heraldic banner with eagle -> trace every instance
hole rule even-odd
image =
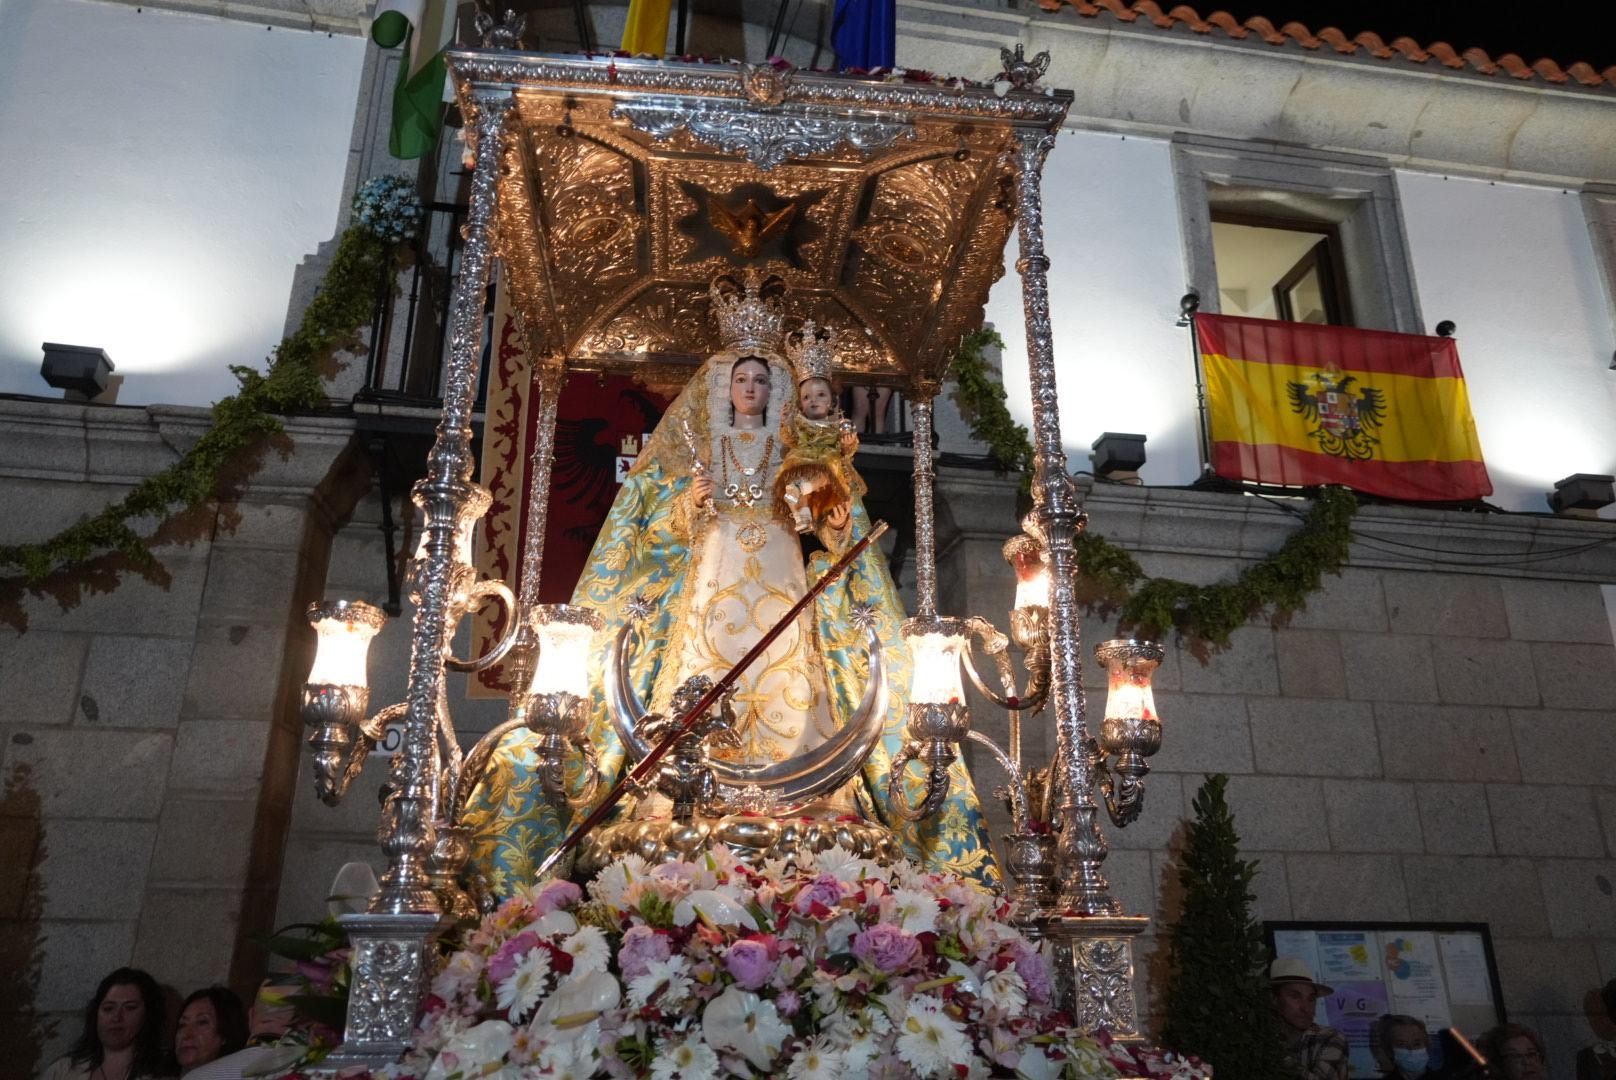
[[[1400,500],[1470,501],[1492,493],[1453,339],[1254,318],[1196,314],[1195,329],[1205,379],[1213,471],[1220,477],[1286,486],[1343,485],[1362,492]]]

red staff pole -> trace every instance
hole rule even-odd
[[[738,679],[741,675],[798,616],[801,612],[887,529],[886,522],[876,522],[870,532],[841,557],[743,657],[681,717],[673,730],[646,754],[644,758],[610,790],[601,802],[544,861],[537,870],[536,879],[541,879],[586,835],[600,824],[631,787],[643,781],[672,747]]]

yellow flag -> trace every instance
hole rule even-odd
[[[631,54],[648,54],[659,57],[665,55],[670,9],[670,0],[631,0],[629,7],[621,46],[622,50]]]

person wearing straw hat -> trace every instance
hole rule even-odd
[[[1287,1045],[1286,1061],[1289,1075],[1297,1080],[1347,1080],[1349,1070],[1347,1041],[1341,1032],[1315,1023],[1316,1003],[1319,997],[1333,993],[1332,988],[1319,983],[1314,979],[1308,963],[1300,958],[1280,957],[1273,961],[1269,969],[1270,1003],[1280,1021]]]

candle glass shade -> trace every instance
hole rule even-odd
[[[385,623],[385,614],[378,608],[362,601],[339,601],[315,603],[308,609],[308,618],[317,635],[317,652],[307,682],[311,686],[329,685],[367,687],[367,660],[370,643]]]
[[[1048,637],[1045,625],[1049,602],[1050,578],[1043,545],[1036,538],[1024,532],[1011,537],[1003,546],[1002,553],[1017,578],[1014,605],[1010,613],[1011,636],[1022,649],[1035,650],[1044,645]]]
[[[903,626],[903,636],[911,654],[912,674],[909,699],[911,704],[943,705],[964,702],[962,659],[969,642],[968,631],[962,620],[940,618],[929,620],[910,619]]]
[[[555,604],[536,606],[529,617],[537,644],[537,656],[528,690],[530,695],[564,692],[579,698],[589,698],[591,691],[589,672],[594,641],[604,622],[592,608]]]
[[[1108,754],[1149,757],[1160,748],[1161,727],[1154,703],[1151,680],[1164,655],[1162,647],[1154,642],[1119,639],[1102,643],[1096,647],[1096,657],[1107,670],[1108,692],[1099,743]]]

